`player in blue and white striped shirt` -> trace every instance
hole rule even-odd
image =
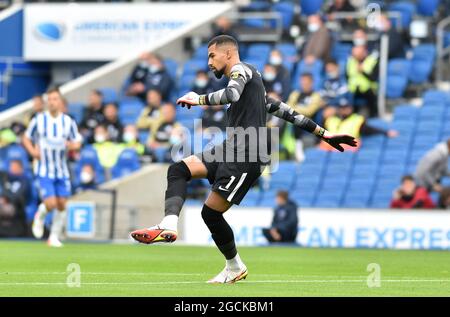
[[[40,205],[34,219],[32,229],[34,236],[39,239],[42,238],[44,231],[44,222],[46,214],[56,208],[59,212],[54,215],[49,238],[48,245],[58,247],[62,246],[59,237],[62,231],[64,225],[67,197],[71,196],[71,184],[67,161],[67,151],[74,150],[78,150],[81,146],[82,138],[78,131],[76,123],[72,118],[61,111],[63,106],[63,99],[58,89],[52,89],[47,92],[48,102],[48,110],[38,114],[32,119],[28,127],[23,140],[23,144],[32,157],[38,161],[34,171],[39,183],[40,194],[43,201]]]

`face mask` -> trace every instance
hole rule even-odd
[[[139,63],[139,67],[142,68],[148,68],[148,63],[144,61],[142,61]]]
[[[153,65],[153,64],[149,66],[149,72],[153,74],[158,72],[160,69],[160,67],[156,65]]]
[[[200,88],[205,88],[207,86],[208,82],[208,80],[202,79],[198,79],[195,81],[195,85]]]
[[[177,144],[181,143],[181,138],[177,135],[171,135],[169,141],[172,144]]]
[[[271,56],[269,61],[271,65],[278,66],[282,64],[282,58],[278,56]]]
[[[96,143],[102,143],[106,141],[106,139],[105,135],[101,134],[96,134],[94,138]]]
[[[264,80],[269,82],[273,81],[276,77],[276,74],[272,72],[264,72],[263,76]]]
[[[308,31],[312,33],[316,32],[320,27],[320,25],[316,23],[311,23],[313,24],[308,24]]]
[[[130,132],[125,132],[123,136],[123,141],[124,139],[125,143],[129,143],[135,141],[136,138],[135,137],[134,133]]]
[[[91,173],[84,171],[82,173],[81,171],[80,177],[80,181],[84,184],[90,183],[93,179],[93,175]]]
[[[365,45],[367,41],[365,39],[361,38],[357,38],[353,40],[353,44],[356,46],[361,46]]]
[[[330,79],[334,79],[338,78],[339,75],[338,72],[329,72],[331,73],[327,73],[327,77]]]

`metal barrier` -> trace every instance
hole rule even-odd
[[[239,13],[235,13],[230,15],[230,19],[235,21],[249,19],[260,19],[267,22],[268,27],[263,29],[258,28],[254,28],[248,27],[248,29],[239,28],[239,40],[243,42],[276,42],[280,40],[283,32],[282,19],[280,13],[276,12],[241,12]],[[271,21],[275,21],[275,29],[271,25]],[[253,28],[255,32],[250,32]],[[248,31],[246,34],[246,30]]]
[[[450,62],[450,46],[445,47],[445,29],[449,27],[450,23],[450,17],[447,17],[438,23],[436,31],[437,41],[437,57],[436,81],[439,82],[443,81],[444,61],[445,57],[449,57],[449,64]]]

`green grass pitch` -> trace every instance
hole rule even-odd
[[[152,245],[68,243],[61,249],[48,248],[42,241],[0,241],[0,296],[184,296],[253,296],[257,297],[288,296],[450,296],[450,251],[410,251],[343,249],[311,249],[288,247],[240,247],[239,251],[249,270],[247,279],[233,285],[209,285],[204,282],[223,269],[224,259],[214,247],[193,247],[178,245]],[[380,264],[381,286],[369,288],[367,284],[369,262]],[[80,287],[69,287],[67,268],[70,263],[77,263],[81,268]]]

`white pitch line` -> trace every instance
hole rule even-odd
[[[254,280],[256,281],[249,280],[240,283],[245,284],[262,284],[266,283],[270,284],[299,283],[297,284],[320,283],[361,283],[365,284],[368,280],[361,280],[356,280]],[[187,284],[206,284],[206,281],[167,281],[165,282],[81,282],[81,286],[86,285],[93,285],[91,286],[100,285],[165,285],[170,284],[174,285]],[[0,282],[0,286],[64,286],[68,284],[64,282],[3,282],[5,283]],[[383,280],[382,278],[381,283],[439,283],[450,282],[450,279],[443,280],[439,279],[432,279],[426,280],[422,279],[406,280]]]
[[[80,274],[83,275],[104,275],[106,276],[111,275],[124,276],[128,275],[143,276],[205,276],[212,274],[206,273],[193,273],[159,272],[85,272],[81,271]],[[327,279],[354,279],[361,278],[366,279],[368,275],[307,275],[285,274],[266,274],[252,273],[251,276],[266,277],[288,277],[296,279],[312,278]],[[21,275],[66,275],[71,272],[0,272],[0,277],[4,276]],[[443,280],[441,279],[435,279],[428,277],[395,276],[383,276],[388,280]]]

